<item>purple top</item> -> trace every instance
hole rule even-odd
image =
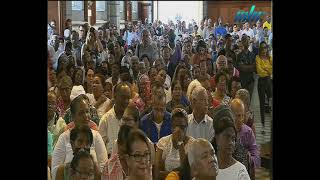
[[[241,144],[242,144],[247,148],[250,153],[250,162],[254,164],[252,165],[256,168],[260,167],[261,162],[259,153],[254,134],[251,128],[248,126],[244,124],[243,124],[238,135],[240,138]]]

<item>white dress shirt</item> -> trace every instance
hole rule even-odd
[[[107,148],[107,150],[110,154],[112,151],[112,146],[113,142],[117,139],[121,123],[116,117],[116,115],[114,109],[114,105],[112,109],[111,109],[105,114],[102,117],[99,124],[99,133],[101,134],[103,141],[104,141]]]
[[[52,164],[51,168],[52,172],[52,179],[55,179],[56,173],[59,166],[66,163],[71,162],[73,158],[73,151],[70,142],[70,130],[66,131],[60,135],[57,143],[53,151],[52,156]],[[93,136],[93,143],[90,149],[90,153],[92,156],[95,162],[97,162],[99,167],[100,167],[100,172],[102,172],[104,166],[108,158],[107,152],[101,136],[98,131],[92,130],[91,129]]]
[[[215,134],[213,126],[213,121],[211,117],[210,117],[206,114],[203,120],[199,123],[194,119],[193,113],[188,115],[188,124],[187,131],[186,135],[190,136],[196,139],[197,138],[202,138],[207,139],[210,143],[213,139]]]

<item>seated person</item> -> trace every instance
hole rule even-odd
[[[99,126],[99,135],[100,133],[106,146],[109,154],[110,155],[112,151],[112,145],[115,139],[117,139],[117,138],[121,123],[121,119],[125,110],[129,103],[131,96],[130,84],[126,82],[121,82],[114,87],[114,106],[106,113],[102,116]]]
[[[244,119],[245,111],[243,102],[239,99],[234,99],[231,103],[231,108],[235,118],[235,124],[237,136],[240,139],[237,139],[235,149],[234,155],[235,159],[245,165],[248,171],[250,176],[254,178],[255,174],[255,168],[261,167],[260,166],[260,157],[259,153],[254,134],[251,128],[244,124]],[[247,161],[247,157],[245,156],[249,156],[249,161]]]
[[[236,160],[233,156],[234,151],[236,147],[235,147],[237,136],[236,129],[234,123],[234,119],[232,113],[230,113],[231,109],[225,105],[221,105],[217,107],[218,111],[215,115],[213,126],[216,134],[215,133],[214,141],[212,142],[217,152],[217,157],[219,164],[219,172],[216,179],[219,180],[228,180],[239,179],[244,179],[249,180],[250,178],[247,170],[245,166],[240,162]]]
[[[232,77],[230,82],[229,84],[230,88],[229,86],[230,92],[230,96],[233,100],[235,97],[236,93],[240,88],[241,90],[241,85],[240,78],[238,77]]]
[[[185,103],[183,102],[182,91],[182,87],[180,81],[176,80],[178,81],[173,82],[171,86],[172,94],[172,99],[171,101],[167,103],[166,108],[167,111],[171,113],[172,110],[178,106],[183,108],[184,109],[188,112],[189,112],[189,106]]]
[[[152,172],[151,155],[150,148],[148,144],[147,136],[139,129],[133,129],[129,134],[126,143],[125,155],[126,161],[128,168],[128,175],[127,180],[134,179],[148,180],[152,179]]]
[[[77,152],[71,162],[64,165],[60,166],[57,173],[56,180],[77,179],[83,179],[83,174],[85,174],[88,179],[96,180],[100,180],[100,175],[101,174],[97,173],[97,168],[93,159],[89,152],[88,152],[84,150],[79,150],[81,151]]]
[[[99,118],[103,118],[102,117],[112,106],[110,108],[111,100],[104,95],[105,79],[102,75],[98,74],[95,74],[94,77],[92,86],[94,99],[93,97],[92,101],[93,99],[93,102],[91,102],[97,110]]]
[[[208,96],[207,92],[205,88],[201,86],[196,86],[192,92],[191,96],[191,100],[192,114],[188,114],[188,120],[187,135],[196,138],[203,138],[209,140],[207,141],[212,141],[212,140],[214,136],[214,130],[212,126],[213,120],[212,122],[212,118],[207,115],[208,107]]]
[[[230,98],[226,93],[227,93],[227,86],[228,78],[226,74],[222,72],[219,72],[215,77],[215,81],[217,82],[216,87],[216,89],[214,93],[213,92],[212,105],[214,107],[216,107],[221,104],[229,104]]]
[[[139,113],[138,109],[134,106],[129,105],[126,109],[123,115],[122,119],[122,123],[119,131],[118,138],[118,139],[114,141],[111,156],[108,161],[107,161],[102,174],[102,179],[110,179],[110,180],[115,178],[117,179],[125,177],[126,174],[128,174],[127,169],[126,163],[125,163],[124,159],[120,159],[123,158],[125,147],[126,141],[128,138],[128,133],[133,129],[137,129],[138,127],[139,117]],[[155,153],[154,146],[150,139],[148,137],[148,142],[150,150],[151,156],[151,163],[154,164]],[[124,167],[126,168],[121,168]]]
[[[156,173],[158,174],[160,179],[164,179],[170,171],[180,167],[183,162],[185,158],[185,153],[192,142],[195,139],[186,135],[186,131],[188,123],[188,117],[187,112],[181,108],[177,108],[172,111],[172,126],[171,128],[173,133],[167,136],[161,138],[157,144],[156,159]]]
[[[70,140],[73,153],[75,155],[72,160],[72,161],[65,164],[61,164],[58,168],[56,176],[56,179],[58,180],[70,179],[69,175],[70,176],[76,175],[74,171],[73,173],[71,167],[75,164],[74,160],[78,159],[77,155],[80,153],[86,152],[88,157],[90,156],[92,160],[92,166],[93,164],[92,171],[92,176],[100,176],[100,171],[98,167],[90,154],[90,146],[92,145],[93,141],[93,136],[91,131],[89,127],[84,125],[80,125],[71,130],[70,135]]]
[[[239,89],[236,93],[235,98],[237,98],[241,99],[244,104],[245,108],[245,116],[244,123],[252,129],[255,135],[256,135],[256,131],[254,118],[254,114],[253,110],[250,109],[250,95],[248,90],[244,89]]]
[[[59,115],[56,108],[57,108],[57,97],[55,92],[53,91],[49,91],[48,94],[48,117],[47,121],[48,125],[48,130],[52,136],[52,144],[53,148],[60,134],[59,133],[66,125],[65,121],[60,117],[59,116]]]
[[[142,129],[147,135],[151,140],[153,143],[157,143],[159,139],[170,134],[171,134],[171,114],[165,110],[166,98],[164,91],[164,89],[162,86],[158,85],[156,89],[158,90],[154,91],[153,90],[152,97],[152,105],[151,103],[152,111],[141,118],[140,129]]]
[[[73,122],[69,123],[68,127],[65,132],[60,135],[57,143],[53,151],[52,156],[52,176],[55,180],[56,173],[59,166],[66,163],[71,162],[73,155],[73,148],[77,148],[77,144],[71,145],[77,139],[72,137],[70,133],[76,127],[81,125],[85,125],[90,127],[90,123],[93,121],[88,121],[89,117],[89,103],[84,97],[87,97],[84,95],[80,95],[71,102],[70,107]],[[106,149],[101,136],[97,131],[90,128],[93,136],[92,146],[91,143],[86,145],[86,147],[90,147],[90,152],[93,156],[93,158],[98,164],[100,168],[100,171],[102,171],[104,165],[108,158]]]
[[[188,149],[187,154],[182,166],[180,167],[178,171],[173,171],[166,176],[166,180],[176,180],[207,179],[216,180],[216,177],[218,173],[218,163],[214,148],[213,147],[210,143],[210,142],[205,139],[201,138],[198,138],[193,141],[190,145]]]
[[[84,89],[81,85],[79,86],[73,86],[70,97],[70,100],[73,101],[73,99],[81,94],[86,94]],[[89,104],[90,112],[90,117],[92,121],[98,125],[100,120],[99,116],[98,115],[97,111],[95,107]],[[67,109],[63,118],[66,124],[68,124],[72,121],[71,116],[70,108],[68,109]],[[89,101],[89,100],[88,96],[86,99]]]

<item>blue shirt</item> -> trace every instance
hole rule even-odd
[[[186,106],[190,106],[190,103],[186,96],[182,95],[181,100],[180,101],[182,105]]]
[[[171,113],[170,113],[167,111],[165,111],[164,115],[164,119],[160,129],[160,136],[158,136],[158,133],[157,128],[154,121],[153,120],[154,116],[153,115],[153,111],[150,113],[149,113],[142,117],[140,124],[140,129],[144,131],[145,133],[150,139],[153,143],[157,143],[159,139],[163,137],[171,134]]]
[[[219,35],[223,36],[227,34],[227,31],[224,27],[220,26],[221,27],[217,27],[215,30],[215,36],[217,37]]]

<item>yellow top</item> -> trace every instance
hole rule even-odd
[[[165,180],[180,180],[178,173],[179,172],[173,171],[171,172],[167,175],[167,176]]]
[[[267,30],[271,30],[271,24],[269,23],[267,22],[269,21],[265,21],[263,24],[263,28],[266,27],[269,29]]]
[[[256,57],[256,69],[259,76],[260,77],[264,77],[271,76],[272,72],[272,59],[271,55],[269,60],[262,60],[259,56],[258,54]]]

